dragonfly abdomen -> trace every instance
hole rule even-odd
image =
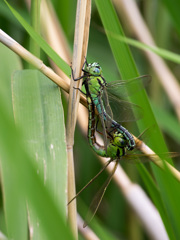
[[[133,137],[126,128],[116,122],[117,121],[112,120],[112,127],[116,129],[118,131],[123,134],[123,136],[127,139],[128,143],[129,143],[127,148],[129,149],[127,150],[133,150],[135,146],[136,145]]]
[[[91,98],[92,97],[87,97],[88,107],[89,115],[88,122],[89,120],[88,127],[88,137],[89,143],[93,150],[99,155],[103,157],[107,157],[107,154],[105,150],[104,146],[102,146],[98,143],[96,141],[95,133],[96,127],[95,110],[95,106]]]
[[[106,127],[110,127],[115,129],[119,131],[119,132],[123,134],[123,136],[127,139],[128,143],[127,149],[129,150],[133,150],[135,146],[135,142],[133,137],[126,128],[121,125],[114,120],[107,114],[103,103],[101,99],[102,95],[101,97],[102,94],[98,94],[98,96],[94,97],[91,96],[92,101],[96,107],[97,111],[98,111],[99,115],[103,115],[104,117],[104,121],[107,122],[111,122],[111,126],[107,126],[106,124]]]

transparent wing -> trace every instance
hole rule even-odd
[[[125,162],[133,164],[140,163],[146,163],[151,161],[155,159],[156,161],[161,160],[159,161],[165,160],[165,161],[171,158],[179,157],[180,155],[180,153],[176,152],[167,152],[152,154],[146,154],[141,152],[137,144],[136,148],[131,151],[127,151],[125,155],[120,159],[120,162]],[[155,131],[156,131],[154,125],[152,125],[144,130],[137,138],[138,140],[143,142],[148,143],[152,133]]]
[[[142,118],[143,116],[143,109],[139,106],[135,104],[122,100],[114,96],[110,95],[108,95],[108,99],[107,101],[107,97],[104,96],[104,90],[103,93],[103,100],[104,108],[109,117],[110,118],[105,118],[104,121],[106,121],[106,125],[108,129],[111,125],[112,120],[114,120],[120,124],[124,122],[129,122],[136,121]]]
[[[99,117],[101,122],[103,135],[104,145],[106,151],[107,153],[107,143],[108,145],[107,140],[106,125],[105,126],[104,116],[103,111],[104,113],[104,106],[101,98],[99,95],[98,99],[101,110],[101,112],[99,112]]]
[[[157,161],[168,160],[166,159],[178,157],[180,156],[180,154],[176,152],[170,152],[154,154],[144,154],[140,153],[135,150],[134,153],[130,154],[127,154],[122,157],[120,161],[133,164],[140,163],[146,163],[151,161],[151,159],[153,159]]]
[[[123,99],[126,98],[131,95],[139,91],[148,86],[151,81],[151,76],[147,75],[144,75],[142,76],[128,80],[122,80],[114,81],[110,83],[107,84],[107,88],[108,94],[115,95],[113,96],[119,97]]]
[[[104,121],[107,123],[105,124],[107,129],[110,129],[111,128],[111,124],[114,117],[113,118],[113,113],[112,109],[110,105],[109,98],[107,92],[105,87],[103,91],[103,97],[102,95],[103,100],[104,108],[107,114],[106,118],[104,115]]]
[[[125,122],[136,121],[142,118],[143,116],[143,112],[142,108],[135,104],[129,102],[125,100],[128,96],[132,94],[141,90],[149,84],[151,80],[151,76],[142,76],[140,77],[125,81],[122,80],[109,83],[108,82],[107,88],[107,92],[106,92],[104,88],[103,95],[103,100],[106,112],[110,117],[112,119],[113,119],[119,123]],[[108,128],[111,125],[109,120],[107,124]],[[108,91],[108,96],[107,98],[107,93]]]
[[[109,96],[109,102],[111,109],[113,113],[113,117],[116,122],[120,123],[125,122],[129,122],[136,121],[142,118],[143,116],[143,109],[139,106],[135,104],[131,103],[127,101],[122,100],[114,96],[110,95]]]
[[[127,98],[127,96],[132,94],[142,89],[146,86],[148,85],[151,80],[151,76],[142,76],[140,77],[125,81],[122,81],[124,80],[112,82],[107,85],[107,88],[104,88],[101,97],[99,97],[99,100],[101,108],[101,113],[104,109],[106,112],[106,117],[104,114],[100,114],[100,118],[103,130],[103,134],[104,142],[105,149],[107,149],[107,139],[106,130],[110,129],[112,125],[112,120],[114,120],[120,124],[124,122],[127,122],[136,121],[142,118],[143,116],[143,112],[142,108],[137,105],[124,100],[119,98]]]

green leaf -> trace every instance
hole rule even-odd
[[[63,213],[64,221],[66,214],[66,202],[67,184],[66,180],[67,164],[66,146],[65,137],[64,115],[61,100],[61,96],[59,88],[46,77],[37,70],[26,70],[22,71],[18,71],[14,74],[12,84],[13,106],[16,123],[23,129],[25,141],[33,159],[36,167],[37,174],[41,176],[43,182],[50,192],[61,213]],[[30,224],[33,228],[34,235],[34,239],[45,239],[38,219],[36,215],[29,206],[30,220]]]
[[[180,2],[177,0],[165,0],[161,1],[163,2],[167,9],[167,10],[171,16],[172,19],[176,28],[177,31],[180,35],[180,28],[179,30],[180,22],[180,14],[179,16]]]
[[[16,177],[11,175],[11,172],[7,165],[2,165],[1,173],[2,177],[2,184],[4,200],[3,204],[7,230],[9,232],[9,236],[13,236],[17,239],[27,239],[28,234],[27,227],[26,208],[25,204],[22,200],[21,196],[16,191],[18,187],[15,183],[14,178]],[[0,95],[2,99],[1,104],[2,109],[8,114],[9,118],[13,118],[12,98],[11,89],[11,76],[16,69],[21,69],[21,65],[20,58],[14,53],[2,44],[0,44],[1,59],[2,59],[0,66],[0,77],[1,75],[0,83],[1,81]],[[11,131],[7,127],[6,131],[6,135],[11,139]],[[4,124],[0,126],[5,128]],[[4,145],[0,145],[2,149]],[[8,64],[12,61],[13,64]],[[3,141],[3,134],[1,138]],[[8,143],[7,148],[10,147]],[[10,154],[12,152],[8,150]],[[14,157],[12,154],[12,160]],[[0,154],[0,159],[2,156]],[[21,226],[21,228],[18,227]]]
[[[170,136],[176,141],[180,144],[180,125],[178,121],[177,121],[175,117],[174,117],[169,113],[156,105],[152,103],[151,103],[153,110],[156,116],[158,122],[160,126],[163,130],[164,132]]]
[[[33,239],[57,239],[60,237],[63,239],[72,239],[72,235],[66,225],[66,193],[67,189],[66,178],[66,151],[62,105],[61,105],[59,88],[37,71],[19,71],[14,74],[12,85],[13,85],[13,105],[17,127],[14,126],[14,121],[7,112],[7,103],[0,95],[0,110],[1,114],[0,123],[0,154],[1,168],[2,184],[4,196],[4,203],[7,211],[6,215],[8,234],[8,238],[19,239],[27,239],[27,221],[25,204],[28,203],[28,208],[30,215],[30,234]],[[35,223],[39,225],[36,228]]]
[[[140,167],[138,163],[137,166],[137,167],[141,174],[142,179],[146,186],[149,193],[152,198],[153,202],[159,211],[161,217],[167,230],[167,231],[171,237],[171,239],[175,239],[174,233],[172,227],[170,223],[170,219],[169,219],[166,211],[165,206],[163,202],[161,197],[160,192],[154,182],[151,176],[144,166],[142,166]]]

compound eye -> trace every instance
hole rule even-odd
[[[99,74],[100,72],[99,68],[95,68],[94,70],[94,74],[95,73]]]
[[[120,145],[123,147],[125,147],[127,144],[126,140],[125,140],[121,138],[120,141]]]
[[[122,146],[123,144],[124,146],[125,142],[122,138],[120,142]]]

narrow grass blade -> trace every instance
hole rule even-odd
[[[24,200],[26,199],[30,202],[34,210],[37,214],[39,216],[40,222],[43,228],[46,239],[57,239],[60,237],[63,239],[73,239],[71,234],[65,225],[65,221],[59,209],[55,203],[53,199],[51,191],[47,188],[44,187],[44,183],[42,179],[38,174],[32,159],[27,152],[24,141],[22,137],[22,132],[14,126],[14,121],[10,117],[6,110],[6,103],[0,95],[0,110],[1,114],[0,123],[0,152],[1,174],[3,189],[11,188],[9,199],[11,205],[13,209],[13,218],[10,219],[8,224],[10,224],[14,227],[16,231],[23,231],[23,225],[19,224],[20,213],[21,215],[23,210],[23,205],[15,205],[14,197]],[[8,231],[8,235],[9,239],[27,239],[17,235],[16,232],[12,234]],[[3,190],[4,198],[4,202],[8,201],[4,191]],[[19,207],[21,211],[17,213]],[[24,225],[26,222],[24,220]]]

